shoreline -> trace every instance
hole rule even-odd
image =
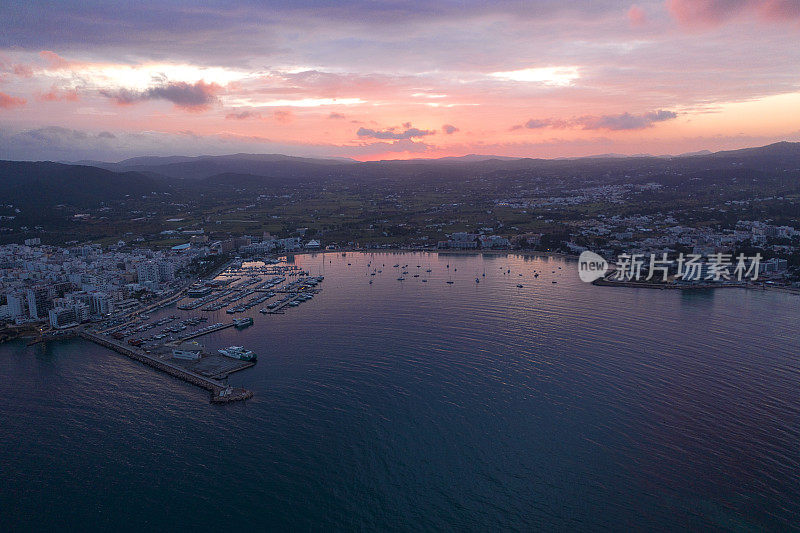
[[[445,255],[505,255],[536,256],[555,257],[567,260],[577,260],[578,256],[561,252],[538,251],[530,250],[496,249],[429,249],[407,248],[375,249],[351,248],[343,248],[335,250],[304,250],[287,254],[277,254],[278,257],[288,255],[332,254],[343,253],[362,253],[366,254],[383,253],[391,254],[394,253],[433,253]]]
[[[467,249],[463,250],[403,248],[380,249],[343,248],[336,250],[303,250],[290,255],[330,254],[343,253],[362,253],[366,254],[377,253],[397,254],[412,253],[433,253],[447,255],[516,255],[526,257],[534,257],[538,256],[558,258],[568,261],[577,261],[579,255],[560,252],[504,249]],[[616,282],[601,278],[602,281],[596,280],[590,284],[597,286],[623,288],[640,288],[654,290],[710,290],[728,288],[739,288],[747,290],[756,290],[781,292],[800,296],[800,288],[780,285],[768,285],[764,284],[756,285],[747,283],[725,284],[679,285],[656,284],[644,282]]]
[[[731,284],[709,284],[709,283],[693,285],[684,285],[659,283],[624,281],[614,281],[604,278],[600,278],[590,283],[595,286],[610,287],[637,288],[656,290],[709,290],[729,288],[756,289],[743,283]]]

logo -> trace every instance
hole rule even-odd
[[[604,258],[597,254],[588,250],[581,253],[578,260],[579,276],[582,281],[589,283],[603,277],[606,273],[608,269],[608,264]]]

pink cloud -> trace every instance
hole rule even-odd
[[[55,70],[68,68],[70,66],[70,62],[66,60],[54,52],[46,50],[44,50],[39,53],[39,55],[47,64],[49,69]]]
[[[291,122],[294,118],[292,112],[287,110],[276,110],[273,114],[273,118],[278,122],[282,124],[287,124]]]
[[[60,90],[53,86],[48,92],[39,94],[36,98],[40,101],[48,102],[63,101],[75,102],[79,100],[79,97],[76,90]]]
[[[631,6],[627,13],[628,18],[631,26],[638,27],[645,26],[647,23],[647,16],[645,11],[640,6],[635,4]]]
[[[696,28],[714,27],[739,17],[749,17],[771,22],[788,22],[800,20],[800,0],[667,0],[667,9],[676,21],[685,26]]]
[[[33,76],[33,70],[30,66],[22,64],[15,64],[12,68],[12,72],[19,77],[30,78]]]
[[[0,109],[11,109],[11,108],[24,106],[26,103],[26,99],[17,97],[14,97],[4,93],[0,92]]]
[[[800,1],[796,0],[765,0],[759,3],[758,10],[761,17],[767,20],[775,21],[800,20]]]

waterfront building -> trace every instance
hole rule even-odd
[[[7,294],[8,315],[12,318],[21,318],[28,315],[27,300],[25,296],[19,293]]]
[[[56,307],[49,310],[49,322],[52,327],[57,329],[76,324],[75,310],[70,307]]]
[[[195,341],[186,341],[181,344],[172,350],[173,357],[177,359],[190,360],[197,360],[201,357],[204,347],[199,343]]]
[[[27,301],[30,317],[35,319],[40,318],[44,318],[48,316],[48,312],[52,307],[52,302],[50,296],[50,292],[49,287],[42,285],[27,289],[26,294]]]

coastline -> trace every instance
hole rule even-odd
[[[291,253],[291,255],[297,255],[351,253],[362,253],[366,254],[375,253],[434,253],[444,255],[505,255],[536,256],[555,257],[570,260],[577,260],[577,255],[560,252],[525,250],[503,249],[440,249],[406,248],[372,249],[358,248],[343,248],[335,250],[303,250]]]
[[[744,283],[728,284],[713,284],[709,283],[697,284],[687,284],[683,285],[673,284],[659,283],[624,281],[613,281],[606,278],[600,278],[590,283],[595,286],[614,287],[637,288],[656,290],[708,290],[730,288],[735,288],[752,289],[756,288]]]

